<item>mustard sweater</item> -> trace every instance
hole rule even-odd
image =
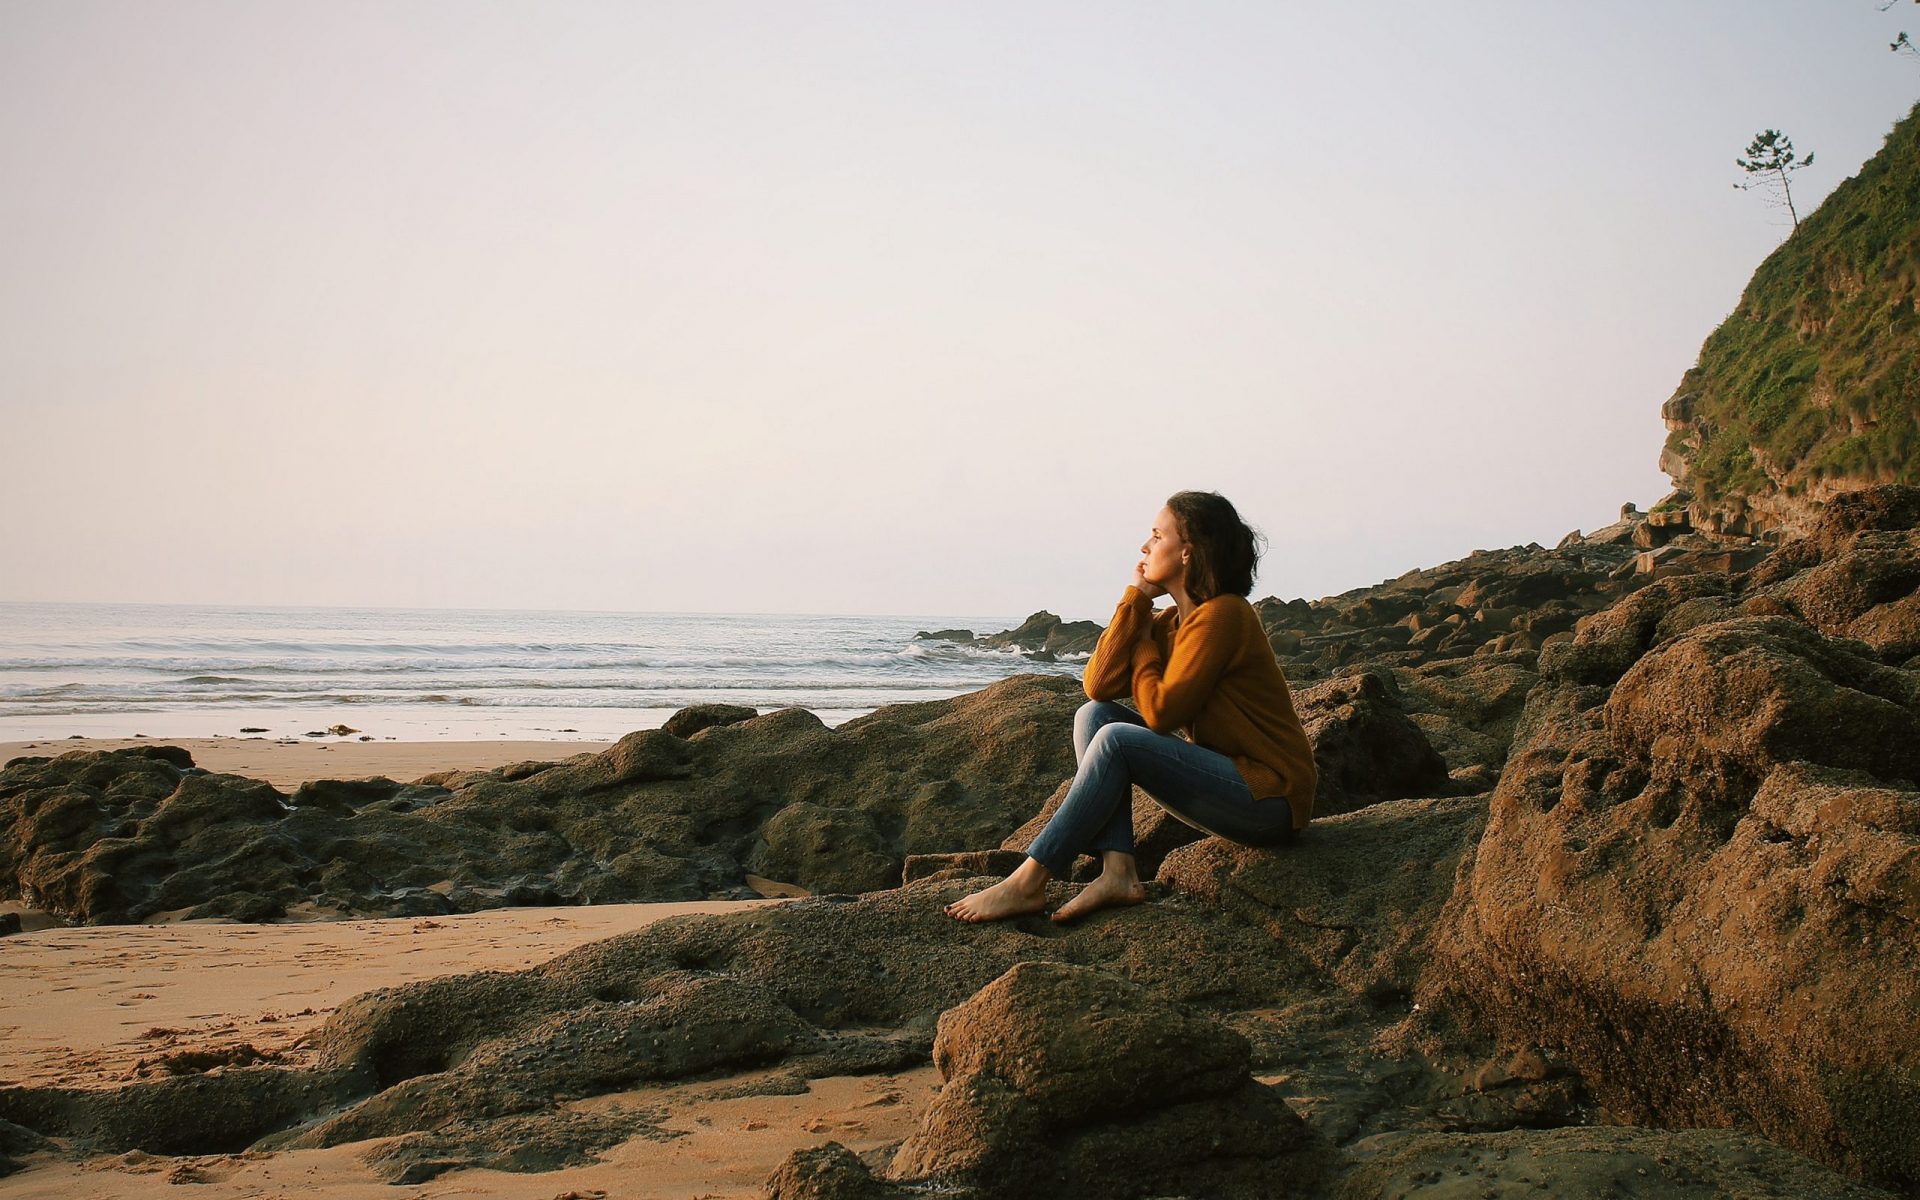
[[[1285,797],[1296,830],[1305,828],[1311,817],[1317,786],[1317,769],[1287,684],[1256,612],[1244,597],[1227,593],[1206,600],[1182,623],[1176,606],[1155,613],[1151,601],[1134,586],[1128,586],[1109,626],[1104,631],[1086,667],[1083,686],[1090,700],[1116,700],[1130,696],[1150,729],[1163,734],[1185,729],[1189,741],[1230,756],[1256,800]]]

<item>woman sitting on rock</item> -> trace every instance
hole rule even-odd
[[[948,915],[978,923],[1042,910],[1047,880],[1067,877],[1079,853],[1099,855],[1103,872],[1053,915],[1066,921],[1107,906],[1139,903],[1146,893],[1136,871],[1130,793],[1136,783],[1164,808],[1191,826],[1248,846],[1272,846],[1288,840],[1310,819],[1317,779],[1313,756],[1266,633],[1248,600],[1258,556],[1256,536],[1223,496],[1185,490],[1171,497],[1158,515],[1118,608],[1088,663],[1083,682],[1089,701],[1077,711],[1074,732],[1078,771],[1062,803],[1027,850],[1028,858],[1005,880],[948,905]],[[1175,604],[1156,613],[1152,600],[1170,594]],[[1114,702],[1130,695],[1138,712]]]

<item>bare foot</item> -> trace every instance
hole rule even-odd
[[[946,906],[944,912],[957,919],[976,923],[997,920],[1039,911],[1045,907],[1046,901],[1044,886],[1037,893],[1024,888],[1012,879],[1004,879],[1000,882]]]
[[[1137,880],[1110,876],[1103,874],[1064,904],[1051,917],[1056,922],[1069,921],[1103,908],[1138,904],[1146,899],[1145,886]]]

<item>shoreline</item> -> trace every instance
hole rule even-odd
[[[503,739],[492,741],[471,740],[421,741],[382,740],[363,742],[350,738],[296,739],[257,736],[186,738],[45,738],[0,742],[0,765],[19,757],[57,757],[65,753],[163,745],[181,746],[191,754],[196,765],[212,772],[261,779],[289,793],[303,782],[321,779],[360,779],[381,776],[403,783],[447,770],[488,770],[521,761],[560,761],[578,754],[598,753],[614,745],[613,741]]]

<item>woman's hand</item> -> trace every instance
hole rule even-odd
[[[1145,561],[1136,562],[1133,574],[1132,585],[1150,600],[1166,594],[1166,590],[1158,585],[1150,582],[1145,577],[1144,573]]]

